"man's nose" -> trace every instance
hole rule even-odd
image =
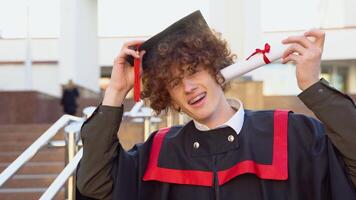
[[[187,93],[194,91],[197,87],[197,85],[194,80],[187,78],[183,78],[182,83],[183,83],[184,91]]]

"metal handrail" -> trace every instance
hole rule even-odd
[[[39,199],[42,200],[53,199],[66,182],[71,183],[74,181],[68,181],[71,177],[76,169],[82,157],[83,153],[83,148],[81,148],[75,156],[71,158],[69,163],[67,164],[63,170],[56,178],[45,192]],[[136,118],[144,117],[145,121],[145,126],[146,128],[146,123],[151,121],[152,114],[151,110],[147,109],[143,106],[143,101],[137,103],[130,112],[126,112],[124,116],[128,116]],[[70,127],[66,127],[71,130],[67,133],[71,133],[72,139],[68,138],[68,144],[69,148],[73,148],[73,145],[82,146],[81,141],[76,142],[73,144],[74,139],[74,134],[79,131],[78,127],[74,126]],[[71,184],[68,189],[69,194],[68,195],[68,199],[74,199],[73,195],[75,192],[75,185]],[[88,117],[95,111],[91,108],[91,112],[88,112]],[[70,187],[74,190],[74,191],[70,191]],[[61,145],[63,144],[58,144]]]
[[[13,162],[0,174],[0,187],[9,179],[28,161],[44,146],[47,145],[48,141],[54,136],[55,136],[60,129],[66,125],[71,121],[84,121],[84,119],[82,118],[69,115],[64,115],[59,119],[43,134],[31,145]]]
[[[53,199],[55,196],[67,181],[67,186],[66,190],[67,194],[67,199],[71,200],[75,199],[75,179],[73,175],[74,172],[83,155],[83,149],[81,149],[76,153],[78,147],[82,146],[82,142],[79,138],[79,135],[76,133],[79,133],[84,120],[90,117],[95,111],[96,107],[90,106],[91,107],[86,107],[83,111],[84,116],[83,121],[78,122],[69,124],[65,129],[66,134],[65,137],[65,141],[54,141],[47,143],[51,146],[66,146],[66,151],[68,158],[68,162],[65,167],[61,172],[42,195],[40,199]]]
[[[64,115],[59,119],[44,133],[31,145],[13,162],[0,174],[0,187],[9,179],[28,161],[45,145],[62,147],[66,145],[69,158],[69,162],[62,171],[51,184],[47,190],[42,195],[39,200],[53,199],[66,182],[68,183],[67,187],[68,199],[74,199],[75,191],[75,180],[73,174],[81,159],[83,154],[83,150],[82,148],[75,154],[76,149],[82,145],[82,142],[77,140],[78,136],[77,134],[80,130],[81,124],[71,124],[66,127],[65,131],[68,132],[68,138],[64,141],[50,141],[51,138],[56,135],[58,131],[72,121],[81,122],[81,123],[93,113],[95,107],[87,107],[86,112],[82,111],[86,116],[82,118],[69,115]],[[160,118],[154,117],[153,118],[151,109],[144,107],[142,101],[134,106],[134,108],[129,112],[125,113],[125,116],[136,118],[143,118],[145,126],[145,139],[148,135],[150,124],[152,123],[161,121]]]
[[[52,183],[42,196],[41,195],[40,200],[44,200],[53,199],[54,197],[66,182],[67,180],[73,173],[77,167],[78,164],[82,157],[83,153],[83,149],[81,148],[75,156],[66,166],[63,170]]]

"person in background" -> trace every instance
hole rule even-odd
[[[63,111],[65,114],[74,115],[76,114],[77,108],[78,107],[77,103],[77,99],[79,96],[79,92],[77,87],[74,83],[73,80],[70,79],[67,83],[62,86],[62,93],[61,104],[63,107]]]

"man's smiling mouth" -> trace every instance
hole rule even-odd
[[[192,99],[188,101],[189,106],[190,105],[194,105],[197,104],[203,100],[206,96],[206,92],[202,93],[198,95]]]

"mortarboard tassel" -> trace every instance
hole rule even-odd
[[[139,58],[135,58],[134,61],[134,101],[137,102],[140,100],[140,64],[141,62]]]

